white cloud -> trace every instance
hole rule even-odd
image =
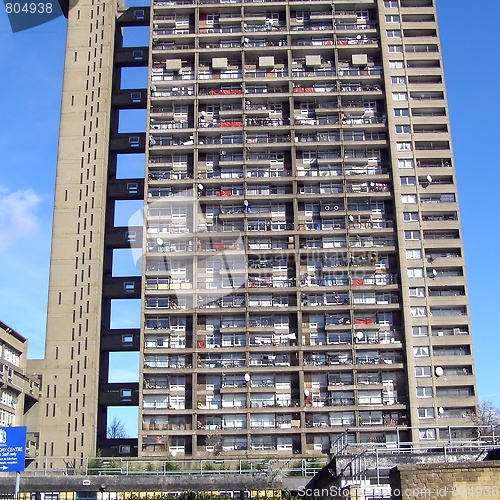
[[[17,240],[21,240],[28,237],[33,237],[34,233],[38,230],[40,222],[37,212],[40,203],[42,199],[35,191],[31,189],[12,191],[4,188],[0,188],[0,252],[12,246]]]

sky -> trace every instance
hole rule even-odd
[[[12,34],[4,9],[0,11],[0,180],[0,319],[29,339],[29,358],[43,358],[52,216],[66,25],[65,19],[61,17],[35,28]],[[500,357],[499,326],[495,318],[500,299],[496,283],[500,283],[500,268],[493,265],[496,258],[490,255],[500,247],[498,208],[494,193],[500,185],[500,155],[494,151],[500,129],[493,97],[500,83],[500,43],[494,27],[485,22],[485,18],[495,19],[500,17],[500,2],[496,0],[482,0],[479,4],[482,12],[476,14],[470,0],[436,0],[437,4],[459,193],[473,333],[479,398],[500,407]]]

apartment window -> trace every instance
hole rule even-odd
[[[386,23],[399,23],[400,21],[400,19],[399,15],[386,15],[385,18]]]
[[[389,61],[389,68],[392,69],[402,69],[404,68],[404,64],[403,61],[401,61],[391,60],[393,61]]]
[[[397,142],[396,145],[397,151],[412,151],[412,143],[410,142]]]
[[[420,220],[417,212],[404,212],[403,215],[403,220],[406,222],[412,222]]]
[[[173,390],[184,390],[185,388],[185,377],[183,376],[171,376],[170,379],[170,389]]]
[[[435,440],[436,438],[436,430],[434,429],[419,429],[419,439],[424,440]]]
[[[219,22],[219,15],[217,14],[207,14],[206,17],[206,24],[210,24],[212,25]]]
[[[395,132],[398,134],[409,134],[411,130],[409,125],[396,125],[395,128]]]
[[[408,108],[398,108],[394,109],[394,116],[397,117],[407,117],[409,116],[409,112]]]
[[[418,417],[421,419],[433,418],[435,417],[434,408],[430,407],[426,408],[418,408]]]
[[[387,8],[397,8],[398,6],[398,1],[396,0],[384,0],[384,7]]]
[[[402,76],[392,76],[391,79],[391,83],[397,85],[406,84],[406,78]]]
[[[417,196],[414,194],[403,194],[402,196],[401,194],[402,203],[411,204],[416,204],[417,202]]]
[[[425,297],[425,289],[422,287],[410,287],[409,290],[409,296],[411,297],[420,298]]]
[[[428,332],[428,327],[426,326],[413,326],[412,329],[412,336],[415,337],[428,337],[429,333]]]
[[[407,274],[408,278],[422,278],[423,276],[423,268],[407,268]]]
[[[429,346],[418,346],[413,348],[413,353],[415,357],[428,357],[430,354]]]
[[[404,236],[405,240],[420,240],[420,231],[415,230],[411,230],[409,231],[404,231]]]
[[[400,178],[400,182],[402,186],[412,186],[416,185],[416,178],[413,176],[405,176]]]
[[[389,53],[401,53],[403,52],[403,48],[402,45],[388,45],[388,49]]]
[[[406,101],[408,100],[408,96],[406,92],[393,92],[392,95],[392,100],[395,101]]]
[[[421,378],[430,377],[431,377],[431,367],[429,366],[416,366],[415,369],[415,377]]]
[[[418,387],[417,386],[416,391],[417,398],[429,398],[433,397],[433,391],[432,387]]]
[[[474,391],[472,387],[468,386],[461,386],[457,387],[441,387],[437,389],[437,397],[451,397],[455,398],[466,397],[474,395]]]
[[[414,168],[414,163],[413,159],[398,159],[398,167],[401,168]]]
[[[401,31],[399,30],[387,30],[386,33],[388,38],[401,38]],[[394,16],[397,17],[399,16]]]
[[[420,249],[407,249],[406,252],[406,258],[410,260],[421,259],[422,257],[422,250]]]
[[[414,307],[410,307],[410,313],[411,317],[423,317],[427,316],[427,312],[426,307],[422,306],[412,306]]]

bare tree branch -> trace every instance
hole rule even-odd
[[[107,439],[113,439],[124,438],[128,437],[125,427],[124,423],[115,416],[113,420],[107,429]]]

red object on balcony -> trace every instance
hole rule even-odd
[[[353,279],[352,281],[352,285],[356,286],[363,285],[364,283],[364,279]]]
[[[365,318],[361,319],[355,319],[354,322],[356,324],[373,324],[373,318]]]

